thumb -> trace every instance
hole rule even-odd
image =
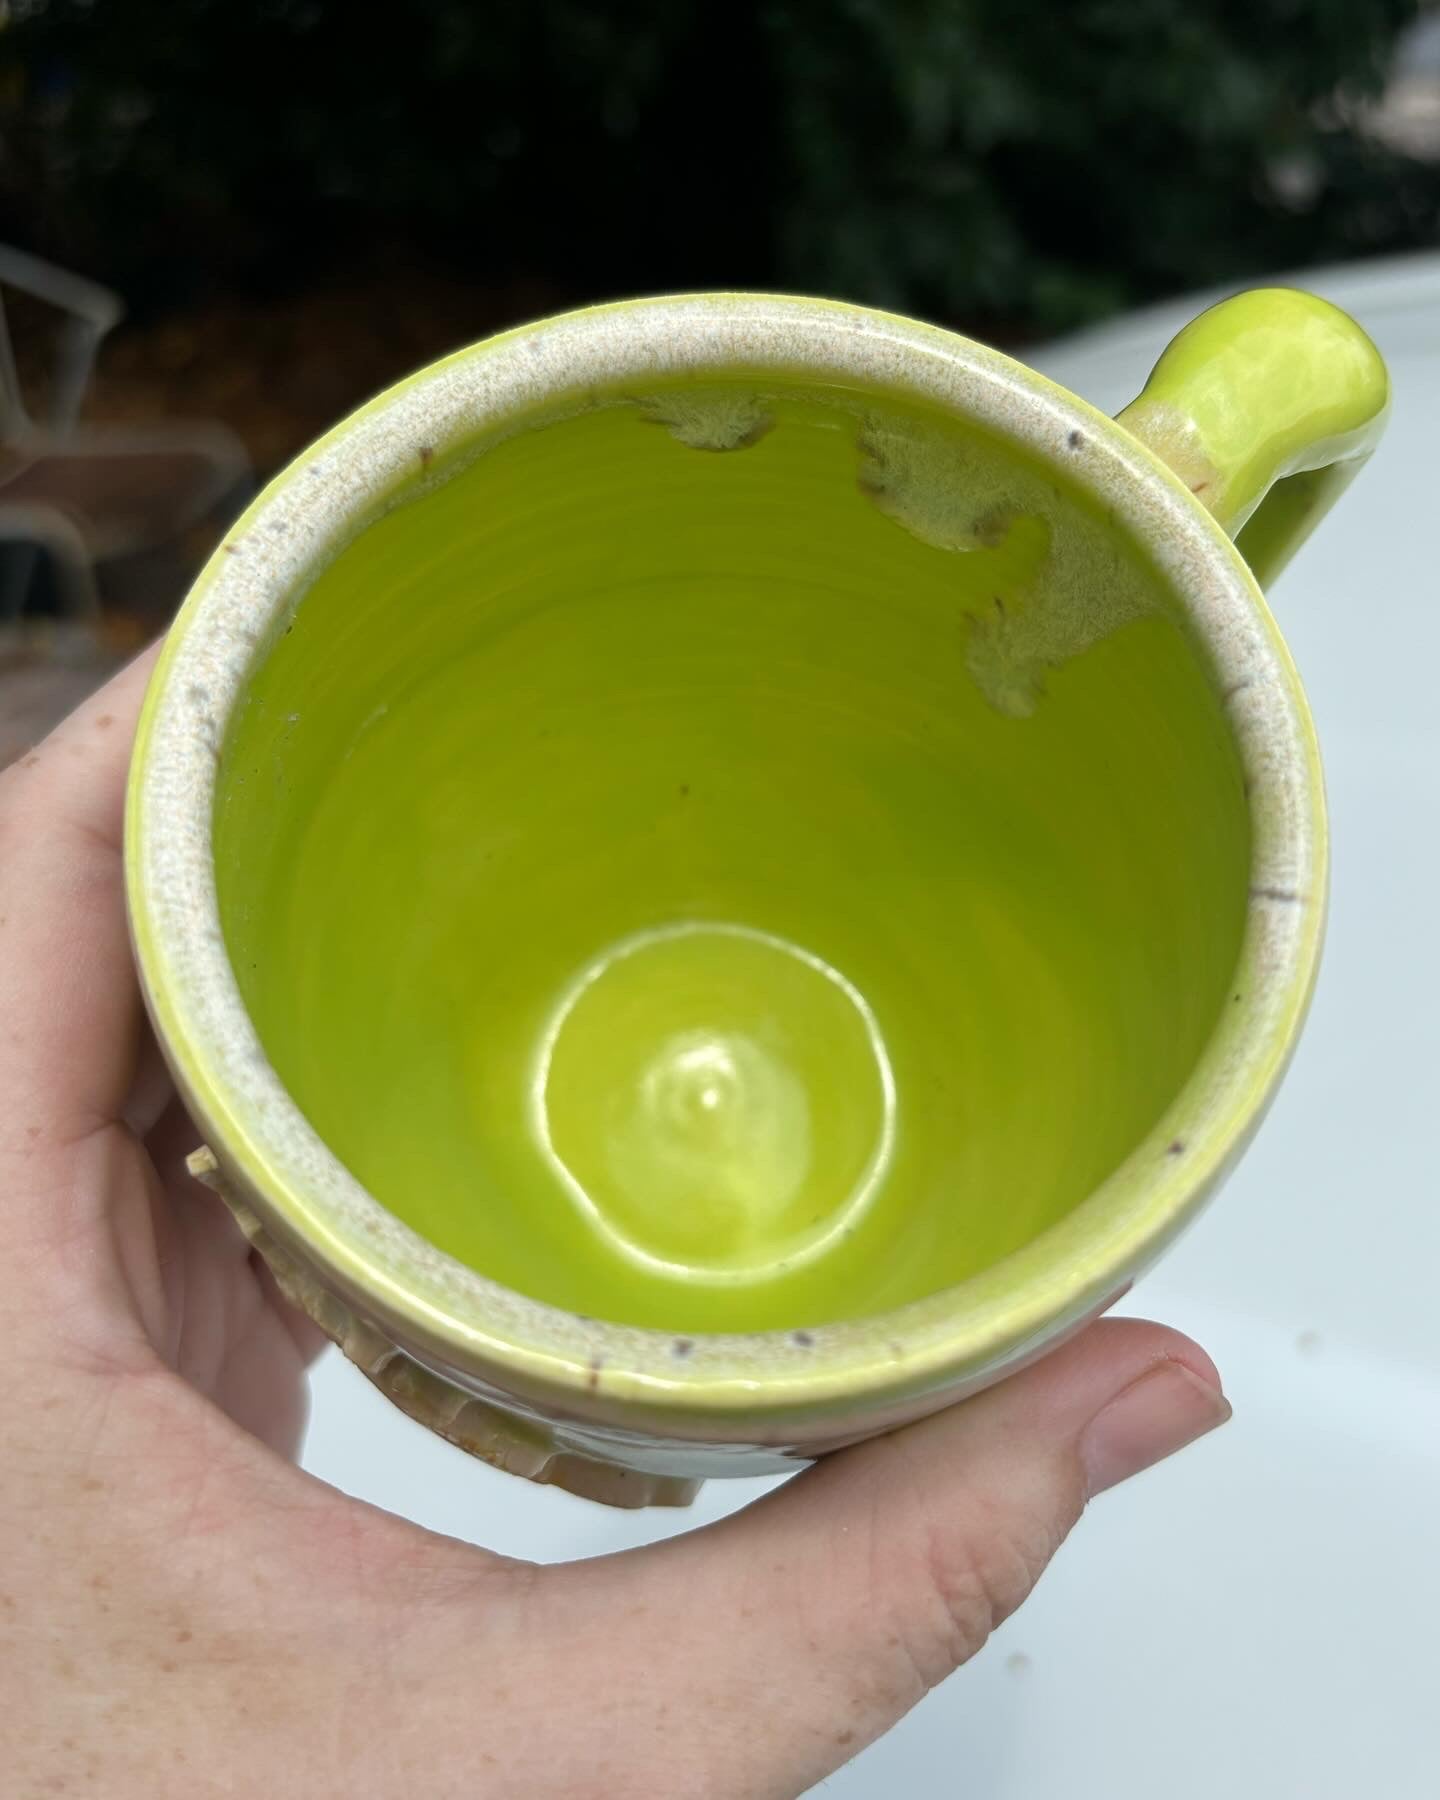
[[[677,1685],[693,1691],[686,1712],[698,1734],[686,1744],[690,1778],[706,1769],[694,1792],[793,1796],[850,1758],[981,1647],[992,1630],[1024,1600],[1090,1497],[1172,1453],[1230,1417],[1217,1373],[1206,1355],[1181,1335],[1136,1320],[1094,1325],[1070,1345],[963,1406],[826,1459],[782,1489],[716,1525],[611,1563],[631,1609],[645,1608],[647,1640],[663,1653],[667,1697],[679,1712]]]

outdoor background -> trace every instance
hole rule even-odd
[[[0,0],[0,242],[114,289],[126,311],[114,329],[68,324],[32,293],[6,293],[15,371],[28,411],[8,408],[0,451],[0,513],[18,497],[79,530],[104,633],[132,638],[163,623],[227,510],[334,419],[411,367],[517,319],[596,298],[699,287],[764,287],[832,294],[918,313],[1014,349],[1156,297],[1309,265],[1428,247],[1440,241],[1440,18],[1414,0],[778,0],[484,3],[452,0]],[[12,510],[0,544],[0,663],[36,659],[36,624],[78,609]],[[149,422],[226,426],[234,438],[125,438],[98,430]],[[46,414],[57,379],[83,381],[83,407]],[[76,362],[76,332],[100,338],[93,372]],[[57,431],[86,433],[57,461]]]

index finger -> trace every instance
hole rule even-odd
[[[125,782],[138,716],[158,645],[140,656],[66,719],[49,737],[0,776],[0,1148],[71,1141],[119,1118],[131,1086],[141,1034],[142,1008],[129,947],[124,907],[121,848]]]

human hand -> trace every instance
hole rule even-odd
[[[1184,1337],[1140,1321],[1103,1321],[1049,1358],[963,1406],[826,1460],[741,1513],[675,1540],[589,1563],[533,1568],[436,1535],[342,1495],[294,1467],[313,1330],[287,1308],[220,1203],[186,1177],[183,1158],[196,1142],[144,1025],[122,910],[120,832],[125,765],[150,658],[142,658],[0,779],[0,1344],[0,1767],[13,1800],[92,1792],[117,1800],[263,1795],[374,1800],[484,1796],[794,1796],[854,1755],[967,1658],[1024,1598],[1090,1496],[1168,1454],[1229,1416],[1212,1363]]]

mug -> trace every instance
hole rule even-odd
[[[127,891],[140,975],[157,1034],[205,1143],[191,1170],[220,1191],[286,1293],[406,1412],[498,1467],[615,1504],[683,1503],[703,1476],[775,1472],[955,1402],[1037,1357],[1109,1306],[1192,1218],[1253,1134],[1296,1042],[1316,972],[1326,894],[1326,826],[1318,750],[1300,683],[1256,582],[1271,579],[1378,441],[1389,385],[1375,347],[1343,313],[1295,290],[1237,296],[1192,322],[1115,422],[1004,355],[939,329],[859,307],[792,297],[720,294],[624,302],[545,320],[468,348],[384,392],[300,457],[253,503],[204,570],[169,636],[140,720],[126,819]]]

